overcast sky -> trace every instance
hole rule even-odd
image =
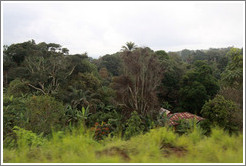
[[[127,41],[132,41],[139,46],[147,46],[154,50],[176,51],[184,49],[202,49],[233,46],[238,47],[243,47],[244,35],[245,28],[244,25],[244,2],[170,2],[160,1],[156,2],[146,1],[133,2],[127,1],[109,2],[104,2],[26,2],[24,3],[2,2],[3,12],[3,44],[9,45],[14,43],[18,43],[34,39],[36,42],[57,43],[69,49],[71,54],[87,52],[89,56],[96,58],[103,55],[118,52]]]

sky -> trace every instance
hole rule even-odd
[[[42,42],[59,44],[69,49],[69,54],[79,54],[87,52],[90,57],[96,58],[108,54],[112,54],[120,50],[123,45],[127,42],[132,41],[138,46],[143,47],[147,46],[154,50],[177,51],[184,49],[198,49],[219,48],[231,46],[240,47],[244,47],[245,26],[244,17],[245,13],[244,2],[177,2],[157,1],[153,2],[149,1],[137,1],[133,2],[127,1],[107,1],[101,2],[97,1],[63,2],[30,2],[1,2],[2,9],[3,41],[3,45],[10,45],[14,43],[21,43],[33,39],[38,43]]]

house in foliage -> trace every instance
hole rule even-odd
[[[178,125],[179,125],[179,121],[182,120],[196,120],[197,122],[198,123],[203,120],[205,119],[201,117],[194,114],[188,112],[172,113],[170,113],[172,112],[163,108],[161,108],[160,113],[162,114],[166,114],[166,116],[168,119],[168,123],[170,126],[174,126],[174,127]]]

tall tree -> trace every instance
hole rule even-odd
[[[241,116],[243,113],[243,50],[241,49],[235,48],[231,48],[229,52],[227,54],[229,61],[226,67],[224,72],[222,74],[221,82],[222,84],[220,94],[224,96],[227,100],[231,100],[235,102],[239,107],[241,111]]]
[[[120,72],[121,65],[121,61],[118,51],[117,53],[110,55],[108,54],[98,59],[98,65],[99,69],[104,68],[106,68],[108,71],[109,72],[114,76],[118,76]]]
[[[59,87],[60,87],[61,82],[65,80],[69,75],[71,75],[74,70],[75,66],[73,66],[73,67],[69,65],[70,61],[62,55],[60,56],[52,56],[49,58],[28,56],[25,60],[25,64],[28,70],[30,83],[29,82],[28,86],[41,92],[44,94],[48,94],[52,93],[57,92]]]
[[[157,57],[151,49],[145,48],[140,48],[130,52],[122,52],[121,56],[123,63],[123,73],[121,76],[114,78],[113,83],[113,87],[117,92],[117,99],[119,103],[124,105],[130,112],[135,111],[142,115],[153,114],[158,106],[158,100],[156,94],[156,90],[160,83],[162,78],[161,67]]]
[[[185,111],[187,111],[199,114],[203,105],[209,99],[214,97],[217,93],[219,89],[218,81],[216,79],[212,74],[212,71],[206,61],[196,61],[196,62],[192,67],[192,69],[185,74],[182,81],[181,86],[182,88],[180,89],[181,101],[180,103],[182,107]]]
[[[242,88],[243,82],[243,54],[242,49],[234,48],[233,48],[227,53],[228,59],[229,57],[229,62],[227,66],[225,71],[222,74],[222,80],[225,86],[228,86],[236,88]]]
[[[160,50],[161,51],[156,51],[156,53],[163,69],[163,78],[161,82],[161,84],[158,89],[158,96],[162,106],[163,107],[167,109],[171,109],[174,111],[178,108],[179,100],[180,97],[179,92],[181,80],[184,73],[184,65],[182,61],[180,56],[177,54],[171,53],[173,54],[168,54],[164,51]],[[168,106],[169,108],[166,107]]]

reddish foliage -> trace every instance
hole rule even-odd
[[[110,125],[105,123],[106,122],[102,122],[101,126],[98,122],[96,122],[94,127],[90,129],[95,132],[94,138],[97,140],[101,140],[104,138],[102,137],[107,137],[111,130],[110,129]]]

